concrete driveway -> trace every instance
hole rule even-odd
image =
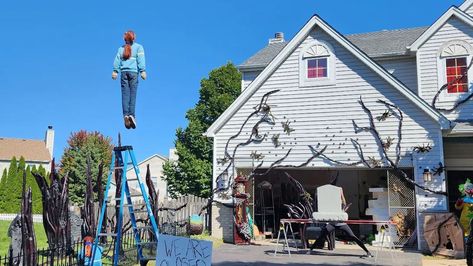
[[[414,253],[399,251],[392,251],[393,259],[388,251],[379,251],[377,262],[375,262],[375,258],[361,258],[364,252],[356,246],[346,245],[338,245],[336,249],[332,251],[324,250],[315,250],[311,252],[307,250],[299,250],[291,249],[292,257],[285,254],[279,254],[274,257],[274,245],[260,245],[238,246],[227,244],[223,244],[220,248],[214,249],[213,254],[212,265],[220,265],[224,266],[239,265],[248,265],[252,266],[261,265],[294,265],[298,266],[307,265],[357,265],[361,266],[368,265],[402,265],[413,266],[422,265],[422,255],[418,253]],[[377,249],[371,248],[370,250],[374,256]]]

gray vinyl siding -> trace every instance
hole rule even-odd
[[[473,29],[463,22],[455,18],[451,18],[446,24],[441,27],[430,39],[421,46],[417,53],[417,58],[419,66],[419,80],[420,96],[430,104],[438,90],[442,85],[439,76],[439,70],[442,66],[438,60],[439,52],[445,42],[456,40],[461,40],[473,45]],[[444,113],[446,117],[453,121],[458,119],[462,120],[473,119],[473,101],[470,101],[463,105],[455,111],[448,113]],[[449,108],[453,106],[456,101],[455,99],[446,99],[441,97],[436,106],[443,108]],[[473,79],[473,77],[469,77],[470,86]],[[470,87],[470,93],[473,88]],[[440,73],[444,73],[442,69]]]
[[[441,135],[438,123],[426,114],[353,55],[317,27],[306,39],[273,73],[239,110],[220,128],[215,137],[216,142],[215,153],[216,158],[223,158],[225,145],[228,139],[239,130],[243,122],[259,103],[261,96],[272,90],[279,89],[279,92],[269,97],[268,103],[277,120],[275,125],[262,124],[258,129],[261,134],[267,134],[267,138],[260,144],[252,144],[239,148],[236,155],[236,168],[251,167],[250,152],[256,151],[264,155],[264,166],[268,166],[276,160],[284,156],[290,147],[293,151],[283,163],[296,165],[305,162],[312,154],[308,145],[320,148],[327,145],[326,155],[334,159],[349,163],[360,159],[349,138],[356,138],[362,146],[366,158],[373,156],[379,159],[379,150],[371,134],[367,133],[354,134],[352,118],[361,126],[367,126],[369,122],[366,114],[359,105],[358,101],[361,95],[365,103],[372,111],[374,116],[380,115],[387,109],[375,101],[385,99],[400,107],[404,114],[402,149],[403,159],[401,164],[412,167],[411,152],[414,146],[430,143],[433,147],[430,153],[422,154],[418,159],[425,166],[435,166],[442,161]],[[337,57],[336,62],[336,85],[331,85],[312,87],[299,87],[299,54],[302,47],[315,39],[322,40],[331,44]],[[384,139],[390,136],[396,139],[391,149],[390,155],[394,153],[397,138],[398,120],[389,117],[386,121],[377,123],[378,129]],[[254,117],[246,126],[239,137],[230,143],[229,152],[233,151],[233,147],[239,143],[245,142],[251,133],[251,129],[258,119]],[[316,159],[307,167],[311,168],[328,167],[339,167],[321,159]],[[296,130],[289,135],[282,133],[281,123],[287,120],[291,121],[291,126]],[[280,132],[281,147],[275,148],[270,137]],[[443,177],[439,177],[430,187],[441,188]],[[215,174],[218,175],[225,168],[221,165],[216,165]],[[421,175],[415,178],[421,183]]]
[[[417,82],[417,72],[416,59],[414,58],[391,59],[387,60],[378,60],[377,62],[385,68],[388,72],[392,74],[412,91],[418,95],[417,87],[418,89]]]
[[[262,71],[242,71],[242,91],[248,87],[251,83],[261,72]]]
[[[471,6],[466,10],[465,11],[468,15],[473,16],[473,5]]]

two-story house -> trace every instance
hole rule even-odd
[[[370,188],[377,188],[387,193],[387,217],[398,214],[404,217],[407,230],[401,245],[416,232],[418,249],[425,247],[423,236],[423,217],[428,213],[453,211],[453,204],[459,196],[457,186],[473,176],[473,70],[470,66],[473,57],[473,0],[467,0],[460,7],[452,6],[430,26],[347,35],[343,35],[317,15],[313,16],[291,40],[286,41],[280,32],[261,50],[239,66],[242,76],[242,93],[205,133],[214,140],[213,186],[220,189],[212,209],[212,234],[232,243],[234,227],[234,209],[228,207],[229,203],[235,203],[230,186],[221,184],[240,175],[247,175],[257,169],[260,174],[254,175],[248,187],[250,212],[261,229],[262,218],[259,210],[263,201],[258,185],[265,181],[272,183],[275,223],[270,216],[264,220],[266,227],[276,231],[279,219],[288,217],[284,205],[297,201],[296,191],[286,177],[285,171],[301,182],[306,190],[313,195],[318,186],[332,182],[343,188],[348,202],[354,203],[348,212],[350,219],[369,219],[366,209],[370,207]],[[359,228],[360,234],[369,233],[366,228]],[[407,175],[402,177],[396,169],[401,169]]]
[[[16,159],[24,158],[27,165],[39,167],[42,166],[49,171],[53,157],[54,141],[54,130],[52,126],[48,126],[46,131],[44,140],[23,139],[13,138],[8,138],[0,137],[0,176],[4,169],[8,169],[12,158],[16,156]]]

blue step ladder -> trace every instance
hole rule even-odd
[[[89,265],[93,265],[93,263],[99,242],[102,237],[110,237],[114,238],[115,242],[113,257],[113,264],[114,266],[119,264],[120,247],[122,238],[124,207],[128,207],[130,217],[137,250],[137,257],[141,264],[145,263],[149,260],[153,260],[156,258],[147,258],[143,256],[143,246],[153,244],[157,244],[159,232],[155,217],[154,217],[147,192],[144,186],[133,150],[132,146],[120,146],[114,148],[109,171],[103,204],[100,212],[96,235],[94,242],[92,254]],[[112,206],[111,202],[119,202],[119,212],[116,233],[112,233],[102,232],[102,228],[107,228],[106,226],[102,226],[104,222],[104,215],[107,210],[107,206]],[[108,195],[111,184],[112,176],[116,169],[122,172],[121,181],[121,193],[120,198],[109,198]],[[138,227],[135,213],[139,212],[147,212],[151,226],[142,227]],[[155,243],[143,243],[141,239],[141,229],[151,229],[154,235]],[[137,197],[142,198],[146,206],[146,210],[135,209],[133,203],[132,199]],[[137,181],[140,189],[140,193],[134,195],[130,193],[128,181]],[[126,175],[128,166],[133,167],[137,179],[127,179]]]

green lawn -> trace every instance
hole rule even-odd
[[[9,245],[10,243],[10,239],[8,236],[8,229],[11,222],[9,221],[0,221],[0,256],[4,256],[8,254]],[[47,240],[43,225],[42,223],[35,223],[34,226],[37,244],[37,248],[47,248]]]

